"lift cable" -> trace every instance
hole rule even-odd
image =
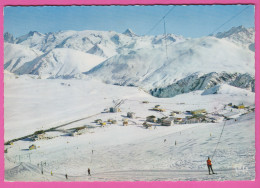
[[[167,16],[171,13],[174,8],[176,8],[176,6],[174,6],[159,20],[148,32],[144,35],[147,35],[157,27]]]

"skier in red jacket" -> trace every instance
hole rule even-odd
[[[212,164],[210,158],[208,156],[207,164],[209,172],[209,176],[211,174],[210,171],[211,170],[213,175],[214,174],[215,174],[212,168]]]

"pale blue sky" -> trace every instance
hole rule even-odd
[[[68,7],[63,6],[13,7],[4,7],[4,32],[8,31],[17,37],[25,34],[31,31],[38,31],[42,33],[55,32],[62,30],[102,30],[106,31],[111,30],[118,32],[123,32],[128,28],[132,29],[137,35],[145,35],[173,6],[161,6],[158,5],[154,6],[66,6]],[[242,25],[246,27],[254,27],[254,5],[190,5],[188,6],[176,6],[168,15],[165,19],[167,33],[172,33],[185,36],[186,37],[199,37],[207,35],[211,33],[228,20],[231,20],[217,31],[225,31],[234,26]],[[163,34],[163,22],[160,22],[155,29],[148,34],[152,35]],[[239,13],[244,9],[243,13]],[[238,16],[233,17],[238,14]]]

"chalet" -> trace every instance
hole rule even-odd
[[[181,111],[173,111],[170,113],[181,114]]]
[[[157,121],[157,123],[162,123],[163,120],[169,118],[167,117],[161,117],[163,118],[158,118]]]
[[[121,112],[120,108],[116,107],[110,107],[110,110],[108,110],[112,113]]]
[[[108,119],[107,122],[111,123],[113,120],[114,119]]]
[[[105,126],[106,124],[106,122],[101,122],[100,124],[101,126]]]
[[[146,121],[149,122],[153,122],[154,124],[157,120],[156,117],[152,115],[153,116],[150,116],[146,117]]]
[[[192,111],[191,110],[191,114],[195,115],[198,114],[206,113],[206,110],[204,109],[200,109]]]
[[[102,121],[101,119],[96,119],[94,122],[99,124],[103,122]]]
[[[143,126],[147,129],[150,127],[152,127],[152,124],[149,124],[145,121],[143,124]]]
[[[41,133],[43,134],[38,134],[37,137],[38,140],[44,139],[45,137],[45,133]]]
[[[107,122],[109,122],[111,124],[116,124],[118,122],[116,120],[112,119],[108,119]]]
[[[242,104],[240,105],[238,105],[237,108],[240,109],[244,109],[246,107]]]
[[[118,122],[116,120],[112,120],[111,123],[112,124],[116,124]]]
[[[185,120],[185,124],[189,124],[200,123],[200,120],[196,118],[193,117]]]
[[[179,118],[174,118],[174,123],[177,124],[181,124],[183,122],[183,118],[177,117]]]
[[[85,126],[81,126],[83,127],[77,127],[75,130],[75,132],[79,135],[80,135],[86,132],[87,131],[87,127]]]
[[[174,119],[172,118],[165,118],[167,119],[163,119],[161,123],[162,126],[170,126],[174,125]]]
[[[176,113],[172,112],[171,111],[170,116],[176,116]]]
[[[68,134],[68,135],[73,137],[77,135],[77,133],[76,132],[72,132]]]
[[[29,150],[37,149],[35,148],[37,147],[33,144],[34,145],[29,146]]]
[[[127,115],[128,118],[130,118],[134,119],[135,117],[135,113],[133,112],[128,112]]]

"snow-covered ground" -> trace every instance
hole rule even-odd
[[[126,87],[104,84],[93,79],[85,80],[51,80],[33,79],[26,75],[20,76],[16,79],[12,74],[5,75],[5,142],[20,137],[31,134],[37,131],[69,123],[55,131],[45,133],[50,139],[32,140],[26,139],[15,142],[11,145],[5,146],[9,151],[5,155],[5,180],[10,181],[168,181],[191,180],[254,180],[255,176],[255,116],[254,112],[247,113],[247,109],[232,109],[237,115],[236,119],[232,119],[227,121],[218,147],[214,156],[212,156],[224,124],[223,117],[216,123],[179,124],[169,127],[156,125],[146,129],[142,126],[146,116],[153,115],[157,117],[169,116],[172,110],[182,111],[184,116],[187,110],[206,109],[211,115],[216,113],[225,114],[231,112],[231,107],[226,106],[229,102],[238,105],[242,103],[250,108],[254,107],[254,93],[226,85],[217,88],[217,93],[210,91],[196,91],[176,96],[172,98],[156,98],[136,87]],[[83,134],[70,137],[65,131],[75,127],[85,126],[89,126]],[[108,113],[104,111],[120,100],[124,101],[120,107],[121,113]],[[102,127],[94,122],[95,119],[101,119],[106,122],[109,118],[117,119],[117,123]],[[206,160],[208,156],[212,157],[213,168],[217,174],[209,176],[207,171]],[[122,126],[122,120],[128,112],[136,112],[136,119],[129,119],[129,126]],[[149,110],[158,104],[167,111],[161,113]],[[36,144],[37,150],[28,150],[28,146]],[[87,175],[87,168],[91,168],[92,177]],[[65,179],[65,174],[68,174],[68,180]],[[145,104],[141,101],[150,101]],[[43,167],[43,174],[40,172]]]
[[[122,33],[111,31],[66,31],[44,34],[34,31],[15,39],[10,33],[5,33],[4,78],[5,163],[5,179],[9,181],[168,181],[191,180],[253,180],[255,176],[255,133],[254,128],[255,120],[254,107],[255,89],[254,28],[246,28],[239,26],[213,36],[207,36],[195,39],[186,38],[172,34],[153,36],[138,36],[129,29]],[[148,129],[143,126],[147,116],[161,117],[175,116],[175,126],[162,126],[158,123],[150,123]],[[212,159],[213,168],[218,173],[209,177],[207,170],[206,160],[209,155]],[[137,117],[128,120],[128,126],[122,126],[128,112],[134,112]],[[191,110],[205,109],[207,113],[192,118]],[[120,103],[121,112],[110,113],[108,109]],[[98,118],[105,122],[105,127],[95,122]],[[161,111],[152,110],[156,105],[161,105]],[[187,118],[182,121],[190,124],[176,124],[182,118]],[[34,151],[27,149],[33,144],[37,147]],[[116,120],[116,124],[109,124],[108,119]],[[92,176],[86,174],[90,167]],[[172,111],[181,111],[181,113],[173,114]],[[201,123],[194,123],[201,117]],[[164,48],[167,42],[167,54]],[[68,174],[68,180],[64,178]],[[223,127],[224,131],[220,138]]]

